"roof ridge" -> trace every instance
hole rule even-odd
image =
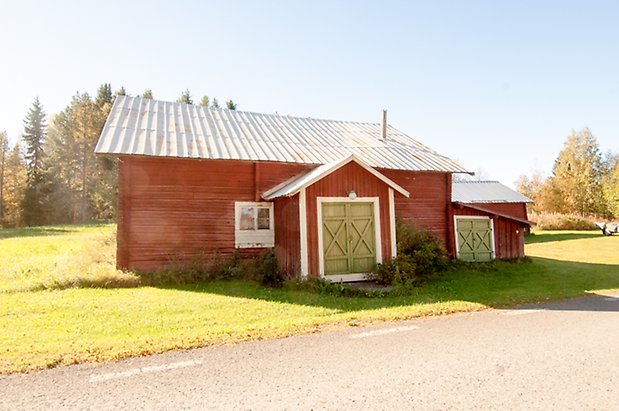
[[[197,108],[204,108],[215,111],[224,111],[250,114],[268,116],[286,117],[296,119],[311,120],[342,123],[349,123],[380,126],[381,122],[370,122],[354,120],[341,120],[321,118],[316,118],[309,116],[303,116],[286,114],[272,113],[267,113],[243,110],[231,110],[225,107],[215,107],[211,106],[205,107],[199,104],[191,103],[193,104],[172,101],[153,99],[148,99],[138,96],[118,96],[120,97],[143,100],[149,100],[153,102],[176,105],[184,105],[193,106]],[[404,135],[405,134],[394,126],[388,123],[388,127],[392,128]]]
[[[381,126],[381,122],[366,122],[350,120],[335,120],[319,118],[296,116],[286,114],[286,115],[275,113],[263,113],[252,111],[236,110],[231,110],[224,107],[213,107],[211,106],[205,107],[199,104],[190,104],[173,101],[160,100],[154,99],[148,99],[138,96],[121,96],[125,98],[144,100],[149,100],[155,103],[159,103],[175,105],[183,105],[192,106],[198,109],[207,109],[213,111],[224,111],[241,115],[244,114],[274,117],[283,117],[291,119],[310,120],[321,122],[330,122],[347,124]],[[396,131],[401,135],[413,140],[416,144],[408,142],[397,141],[392,139],[387,139],[388,142],[393,144],[407,147],[419,152],[430,153],[446,159],[451,160],[449,157],[439,153],[435,150],[429,147],[419,140],[406,134],[391,124],[387,123],[388,128]],[[133,108],[128,109],[133,111]]]

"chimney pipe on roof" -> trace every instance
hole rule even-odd
[[[387,110],[385,109],[383,109],[382,124],[382,130],[381,139],[383,140],[387,140]]]

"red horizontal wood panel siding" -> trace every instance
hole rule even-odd
[[[355,191],[358,197],[375,197],[379,198],[382,252],[383,260],[388,259],[391,254],[389,212],[389,197],[387,185],[355,162],[351,162],[308,187],[306,191],[308,254],[309,275],[319,275],[319,253],[321,252],[318,248],[318,230],[317,197],[347,197],[349,191]]]
[[[129,242],[128,233],[130,225],[130,197],[129,193],[130,181],[130,157],[120,156],[118,166],[118,193],[117,216],[117,268],[124,270],[129,269],[129,261],[128,246]]]
[[[276,199],[274,203],[275,231],[275,252],[280,269],[284,274],[290,278],[296,277],[300,272],[300,240],[299,217],[299,194],[292,197],[285,197]]]
[[[511,216],[522,219],[527,219],[526,204],[521,202],[517,203],[471,203],[471,204],[499,213]]]
[[[410,194],[409,199],[403,196],[395,195],[395,207],[396,217],[406,222],[412,222],[431,231],[441,242],[444,247],[453,253],[453,224],[448,221],[450,215],[451,201],[451,181],[449,173],[437,172],[424,172],[380,169],[379,171],[407,190]]]
[[[255,201],[256,191],[261,192],[312,167],[300,164],[272,163],[258,163],[259,172],[257,181],[256,167],[253,162],[218,160],[201,160],[147,157],[128,157],[122,156],[119,172],[119,216],[118,225],[119,239],[117,263],[119,267],[143,270],[149,270],[177,261],[187,261],[199,253],[208,257],[217,254],[229,255],[234,249],[234,201]],[[242,249],[243,255],[253,255],[262,251],[262,249]]]

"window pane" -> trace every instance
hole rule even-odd
[[[247,208],[241,208],[240,217],[240,230],[255,230],[255,219],[254,208],[249,207]]]
[[[269,208],[258,208],[258,229],[266,229],[266,230],[270,229],[270,212]]]

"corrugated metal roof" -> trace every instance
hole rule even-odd
[[[212,108],[124,96],[117,96],[95,150],[96,153],[211,159],[220,159],[318,164],[330,163],[352,154],[371,166],[390,169],[440,171],[470,173],[454,161],[440,154],[389,125],[386,141],[381,140],[381,125],[377,123],[367,123],[313,119],[271,114],[265,114]]]
[[[287,196],[292,196],[298,193],[299,191],[321,179],[352,161],[355,162],[389,186],[404,196],[409,197],[410,193],[393,181],[365,163],[357,158],[354,154],[350,155],[332,163],[322,165],[302,175],[278,185],[262,194],[263,199],[270,200],[280,197]]]
[[[497,181],[454,181],[452,184],[452,201],[464,203],[492,203],[515,202],[534,202],[531,199],[513,190]]]

